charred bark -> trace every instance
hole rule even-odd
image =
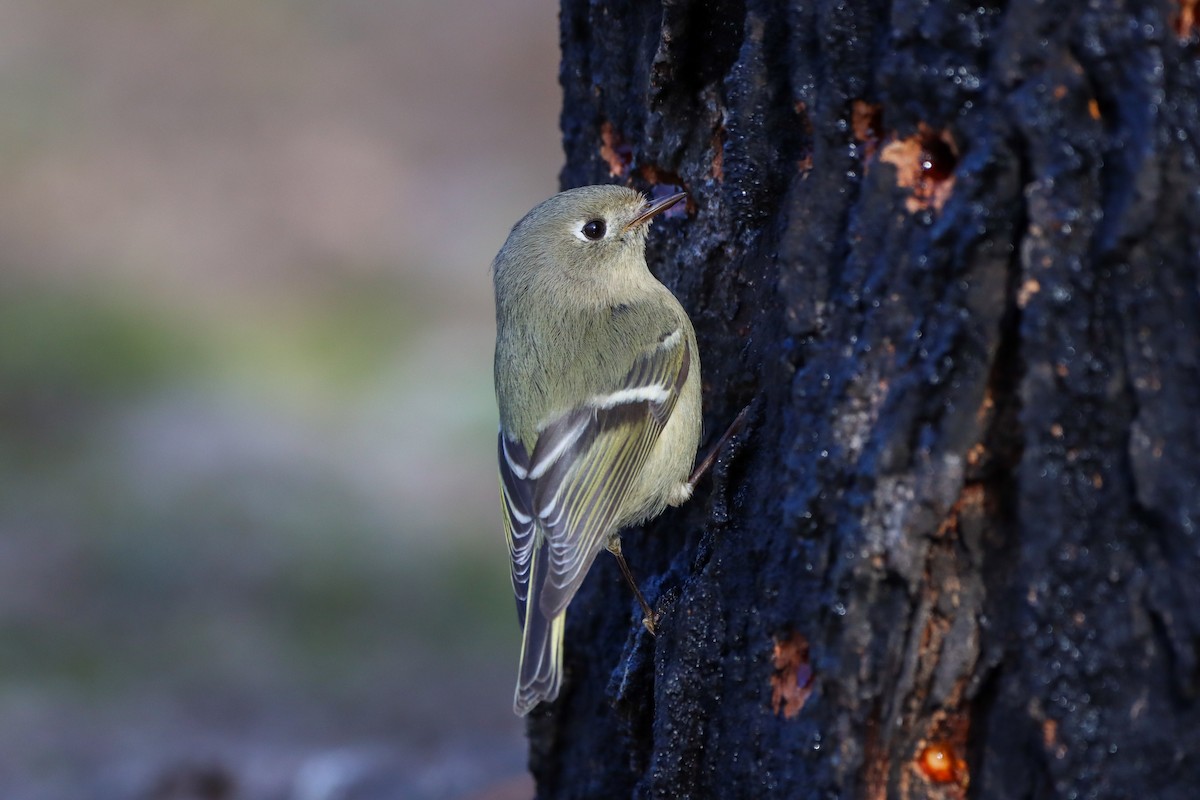
[[[691,312],[701,345],[708,433],[716,435],[750,401],[754,420],[689,504],[624,537],[625,549],[662,621],[651,638],[611,559],[600,558],[568,614],[565,685],[560,699],[530,720],[531,762],[541,797],[1034,798],[1194,797],[1200,782],[1200,266],[1200,58],[1193,3],[944,2],[563,1],[564,186],[619,180],[647,191],[688,190],[688,217],[660,221],[651,237],[650,265]]]

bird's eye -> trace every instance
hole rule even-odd
[[[585,238],[591,241],[596,241],[604,237],[606,230],[606,226],[604,221],[600,219],[594,219],[585,223],[581,229]]]

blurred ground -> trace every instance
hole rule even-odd
[[[554,189],[559,166],[556,3],[242,0],[8,0],[0,6],[0,372],[0,797],[15,800],[98,798],[502,798],[529,795],[521,724],[510,713],[517,633],[496,507],[490,362],[493,325],[487,265],[514,220]]]

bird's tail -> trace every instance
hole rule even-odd
[[[550,619],[543,613],[539,602],[548,572],[550,555],[548,543],[544,541],[531,554],[530,575],[523,624],[523,631],[518,679],[514,699],[514,712],[523,717],[540,702],[553,700],[557,697],[561,683],[562,649],[563,634],[565,627],[565,610]]]

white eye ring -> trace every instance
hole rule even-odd
[[[576,223],[573,232],[576,237],[582,241],[589,242],[594,242],[605,238],[607,231],[607,226],[606,221],[602,218],[594,218]]]

